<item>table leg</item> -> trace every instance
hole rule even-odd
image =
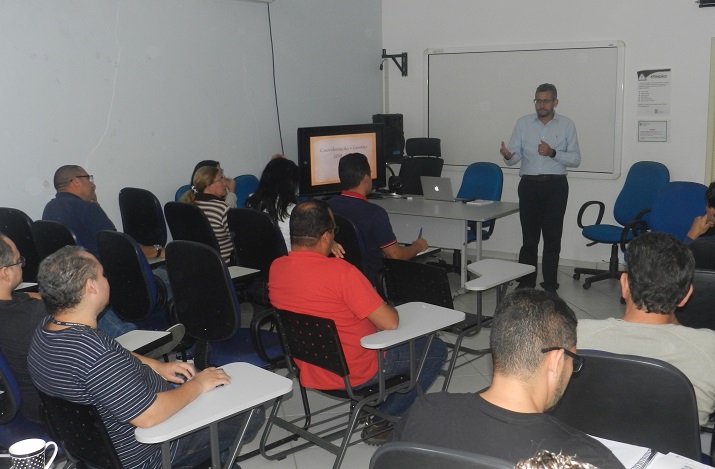
[[[209,425],[210,445],[211,455],[212,469],[221,469],[220,454],[219,441],[218,426],[218,422],[214,422]]]
[[[224,469],[229,469],[233,466],[234,462],[238,456],[248,425],[252,419],[254,414],[257,410],[257,408],[253,408],[248,415],[240,429],[238,434],[236,438],[231,446],[227,460]]]
[[[161,443],[162,465],[162,469],[171,469],[171,456],[170,441],[166,441]]]

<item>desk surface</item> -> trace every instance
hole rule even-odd
[[[240,280],[249,279],[254,277],[262,272],[259,270],[245,267],[237,266],[229,266],[228,268],[229,274],[233,280]]]
[[[535,271],[535,267],[530,265],[496,259],[484,259],[468,265],[466,269],[480,277],[466,282],[465,286],[466,290],[482,291],[490,289],[529,274]]]
[[[142,355],[154,349],[171,341],[171,333],[167,331],[137,330],[132,330],[114,339],[125,349]]]
[[[238,362],[225,365],[221,367],[231,378],[231,384],[217,388],[201,395],[173,416],[159,424],[149,428],[136,428],[135,433],[136,439],[143,443],[155,444],[174,439],[193,431],[207,426],[214,422],[239,413],[290,392],[292,388],[293,381],[279,375],[247,363]]]
[[[478,221],[482,222],[516,213],[519,209],[519,204],[514,202],[495,202],[484,205],[472,205],[459,202],[428,200],[421,198],[401,199],[370,199],[371,202],[384,208],[388,213],[450,219]]]
[[[420,302],[412,302],[401,305],[396,308],[400,318],[398,328],[393,330],[384,330],[361,338],[361,346],[368,349],[381,349],[391,347],[407,341],[439,330],[464,320],[465,316],[463,312]]]

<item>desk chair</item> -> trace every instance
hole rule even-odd
[[[44,220],[36,220],[32,226],[32,232],[33,238],[39,257],[40,261],[61,248],[68,245],[77,245],[77,238],[70,228],[66,225],[60,222]]]
[[[263,433],[260,444],[261,454],[269,460],[282,459],[288,455],[308,447],[316,445],[336,455],[332,469],[339,469],[353,434],[357,429],[360,418],[366,413],[393,421],[397,418],[385,415],[377,408],[390,393],[406,390],[409,386],[409,376],[402,375],[385,380],[380,369],[380,384],[358,390],[351,387],[348,377],[349,371],[335,324],[333,320],[278,309],[276,314],[279,326],[281,344],[290,367],[300,381],[300,372],[293,360],[298,360],[322,368],[343,378],[345,385],[344,389],[314,391],[342,401],[337,404],[311,413],[306,388],[300,383],[300,391],[304,407],[304,415],[291,420],[287,420],[278,416],[282,401],[280,397],[274,406]],[[291,437],[268,444],[268,439],[275,425],[302,439],[307,442],[273,454],[267,454],[269,450],[296,438]],[[348,406],[347,412],[336,415],[337,409],[342,406]],[[335,421],[348,417],[347,425]],[[342,438],[340,446],[331,442]]]
[[[48,438],[44,429],[40,424],[27,420],[24,416],[19,413],[21,402],[20,388],[4,355],[0,351],[0,447],[6,450],[14,443],[21,440],[31,438],[39,438],[47,440]]]
[[[383,268],[378,277],[377,290],[386,301],[394,306],[410,302],[424,302],[454,310],[452,295],[446,271],[439,267],[408,261],[392,259],[385,259]],[[445,381],[443,385],[443,392],[448,389],[454,369],[457,368],[456,362],[459,355],[470,354],[473,358],[460,365],[462,366],[487,354],[490,350],[478,350],[462,346],[462,342],[465,337],[476,335],[487,321],[481,316],[481,308],[479,308],[480,314],[466,313],[464,321],[458,323],[443,330],[443,331],[457,336],[454,344],[446,343],[452,350],[448,368],[445,372]]]
[[[697,328],[707,328],[715,330],[715,270],[696,269],[694,274],[693,285],[693,293],[687,304],[683,307],[676,310],[676,317],[681,324],[688,327]]]
[[[238,361],[247,362],[260,367],[271,368],[279,366],[283,356],[279,346],[279,340],[276,333],[259,329],[272,310],[264,311],[265,315],[254,316],[250,329],[240,329],[240,307],[233,284],[226,265],[217,250],[200,243],[189,241],[173,241],[166,246],[166,263],[173,292],[177,319],[185,326],[187,335],[196,339],[194,359],[196,367],[201,370],[209,366],[217,366]]]
[[[236,183],[235,192],[237,199],[236,208],[245,208],[245,202],[247,198],[257,190],[259,183],[259,179],[255,176],[251,174],[245,174],[234,177]]]
[[[165,217],[171,233],[173,240],[184,240],[197,242],[207,245],[220,252],[220,248],[214,232],[206,216],[198,206],[191,204],[179,202],[166,202],[164,209]]]
[[[423,195],[421,183],[421,176],[432,176],[437,177],[441,176],[442,169],[444,162],[441,158],[440,138],[412,138],[406,140],[405,147],[406,154],[410,157],[401,161],[399,175],[402,185],[401,193],[406,194]]]
[[[50,396],[40,391],[42,417],[52,439],[67,453],[70,460],[78,461],[76,465],[78,469],[90,467],[105,469],[121,469],[122,467],[118,456],[99,413],[94,406],[78,404],[56,397]]]
[[[670,364],[656,359],[597,351],[580,350],[578,354],[585,358],[583,369],[578,373],[574,374],[560,401],[549,413],[563,422],[588,434],[622,442],[655,449],[664,454],[671,452],[696,460],[701,460],[701,447],[697,403],[692,384],[682,372]]]
[[[0,231],[14,242],[20,253],[26,260],[23,269],[23,280],[26,282],[37,282],[37,271],[39,266],[40,260],[32,235],[32,220],[25,213],[18,209],[3,207],[0,210]]]
[[[119,192],[119,205],[124,233],[132,237],[137,243],[147,246],[152,246],[158,244],[163,247],[167,241],[167,228],[161,204],[153,193],[145,189],[126,187]]]
[[[400,441],[387,443],[381,446],[373,455],[370,461],[370,469],[432,469],[436,468],[463,469],[514,469],[514,463],[489,456],[428,445]]]
[[[362,237],[358,229],[351,220],[338,214],[334,214],[335,223],[338,230],[335,236],[335,241],[343,246],[345,250],[344,259],[356,267],[364,274],[366,273],[364,260],[365,258],[365,249]],[[372,281],[374,279],[368,279]]]
[[[703,184],[692,182],[676,181],[668,184],[659,192],[653,204],[648,223],[651,231],[670,233],[680,240],[685,239],[695,217],[703,215],[705,208],[705,194],[708,188]]]
[[[583,289],[589,289],[592,283],[607,279],[619,279],[621,273],[619,269],[619,243],[625,253],[625,245],[647,226],[650,211],[660,190],[669,183],[669,171],[663,164],[650,161],[642,161],[636,163],[630,168],[623,187],[616,200],[613,210],[614,218],[619,225],[613,225],[601,223],[605,210],[605,203],[598,201],[589,201],[583,204],[579,211],[577,221],[578,225],[582,230],[582,235],[590,241],[587,246],[602,243],[611,245],[611,253],[608,270],[584,268],[575,268],[573,278],[578,281],[582,274],[593,275],[585,279]],[[595,205],[599,208],[595,223],[590,225],[584,225],[583,218],[588,208]],[[647,223],[638,224],[636,220],[642,220]],[[704,199],[700,205],[704,206]]]
[[[191,190],[191,185],[187,184],[186,185],[182,185],[179,189],[178,188],[175,194],[175,201],[179,201],[184,194],[190,190]]]
[[[227,216],[228,226],[233,236],[234,244],[237,257],[237,264],[241,266],[261,270],[266,280],[271,263],[277,258],[288,254],[284,239],[277,226],[266,212],[244,208],[229,209]]]

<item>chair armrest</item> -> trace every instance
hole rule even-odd
[[[634,220],[641,220],[644,215],[651,212],[651,209],[645,209],[636,214],[636,215],[634,218]]]
[[[599,211],[596,221],[594,224],[597,225],[601,224],[602,219],[605,211],[605,203],[598,201],[589,201],[584,203],[580,209],[578,214],[577,221],[578,227],[582,229],[586,226],[582,223],[582,218],[584,214],[588,207],[592,205],[598,205]]]
[[[268,308],[254,315],[250,324],[250,334],[258,355],[263,361],[269,364],[273,369],[281,366],[285,359],[283,355],[276,357],[269,357],[264,348],[261,338],[260,331],[262,326],[267,323],[277,324],[274,308]]]
[[[634,238],[646,232],[649,228],[647,224],[644,220],[632,220],[625,225],[621,233],[620,246],[622,252],[626,252],[626,245],[628,242],[628,233],[632,232]]]

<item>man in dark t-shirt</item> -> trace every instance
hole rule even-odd
[[[24,417],[31,421],[40,422],[39,409],[40,402],[38,394],[32,382],[27,365],[27,356],[33,334],[38,325],[42,323],[47,313],[38,293],[23,293],[14,291],[22,281],[22,269],[24,265],[24,260],[13,241],[0,233],[0,325],[0,350],[7,361],[14,377],[18,383],[20,390],[21,403],[20,412]]]
[[[441,393],[425,395],[417,399],[408,412],[399,422],[394,433],[394,440],[426,444],[482,454],[513,462],[528,458],[543,450],[569,455],[602,469],[624,467],[617,458],[600,442],[544,413],[558,402],[565,390],[572,373],[580,371],[584,361],[576,353],[576,318],[572,310],[557,296],[535,289],[519,289],[506,297],[495,312],[490,337],[493,365],[493,380],[490,388],[480,394],[455,394]]]

